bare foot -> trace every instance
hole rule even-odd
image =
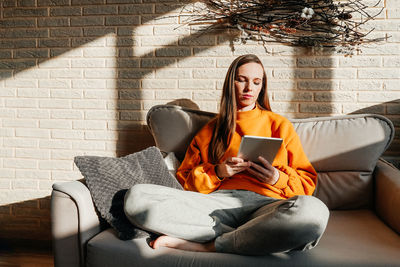
[[[206,252],[215,252],[215,246],[213,241],[208,243],[201,243],[193,242],[182,239],[177,238],[163,235],[159,237],[155,240],[151,242],[150,243],[150,247],[151,245],[153,249],[157,249],[160,247],[167,247],[172,248],[189,251]]]

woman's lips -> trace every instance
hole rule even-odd
[[[252,95],[245,94],[241,96],[245,99],[249,99],[253,97]]]

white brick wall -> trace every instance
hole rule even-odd
[[[155,0],[137,1],[96,1],[96,5],[89,1],[38,0],[34,1],[5,0],[0,3],[0,223],[7,231],[6,237],[18,236],[22,233],[33,238],[49,238],[49,212],[48,197],[54,182],[80,179],[80,173],[73,164],[74,155],[122,156],[153,144],[145,125],[145,116],[148,109],[157,104],[167,103],[180,98],[188,98],[205,110],[216,112],[226,69],[234,58],[245,53],[254,53],[261,57],[266,69],[272,106],[275,111],[290,117],[304,117],[366,112],[383,114],[393,120],[398,131],[400,123],[400,2],[396,0],[380,1],[384,10],[378,19],[369,24],[376,27],[375,36],[392,36],[382,44],[367,45],[354,55],[345,57],[329,50],[317,51],[275,44],[268,45],[267,49],[251,40],[244,46],[236,41],[233,50],[228,36],[208,34],[198,37],[194,35],[202,27],[179,24],[181,20],[170,15],[179,13],[178,0],[166,0],[161,3]],[[400,140],[396,139],[387,155],[399,156]],[[13,226],[12,222],[19,222],[20,227]],[[365,1],[373,5],[377,1]]]

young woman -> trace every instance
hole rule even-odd
[[[190,144],[183,161],[177,172],[177,178],[186,191],[184,191],[153,185],[136,185],[129,190],[125,198],[125,212],[130,221],[139,227],[162,235],[150,244],[153,248],[166,247],[194,251],[212,251],[250,255],[264,255],[270,253],[309,249],[315,246],[325,230],[329,215],[327,207],[319,200],[311,196],[317,181],[317,174],[305,155],[298,137],[291,123],[285,118],[271,111],[266,86],[266,76],[264,68],[258,57],[254,55],[245,55],[237,58],[232,62],[225,79],[219,114],[199,131]],[[269,162],[260,156],[261,165],[236,157],[242,135],[251,135],[283,138],[283,143],[274,161]]]

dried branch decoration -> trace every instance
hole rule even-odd
[[[373,29],[362,33],[360,26],[373,19],[381,13],[383,8],[376,14],[372,16],[367,13],[368,6],[362,3],[362,0],[346,0],[342,1],[326,0],[203,0],[204,6],[195,8],[188,24],[209,24],[207,30],[232,28],[241,30],[241,38],[244,42],[249,39],[261,40],[263,43],[273,41],[297,46],[312,47],[334,47],[339,46],[346,47],[355,46],[363,43],[378,42],[385,38],[368,38],[367,36]],[[374,7],[379,5],[380,1]]]

